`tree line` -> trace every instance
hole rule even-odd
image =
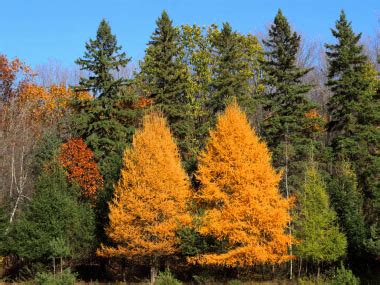
[[[42,272],[53,272],[55,277],[74,270],[84,279],[122,280],[147,277],[149,267],[152,284],[160,270],[169,268],[182,279],[189,280],[205,275],[222,280],[251,278],[292,278],[326,274],[338,266],[333,274],[350,273],[344,267],[369,275],[377,268],[380,255],[380,158],[379,154],[380,126],[380,82],[376,64],[372,62],[343,11],[331,30],[336,41],[325,45],[326,72],[321,85],[330,95],[317,101],[312,95],[318,87],[307,79],[315,70],[300,62],[301,36],[292,29],[283,13],[279,10],[265,38],[260,41],[255,35],[238,33],[227,23],[205,27],[190,25],[175,26],[165,11],[159,17],[143,58],[131,78],[121,75],[131,60],[122,49],[106,20],[101,21],[95,38],[86,42],[84,55],[75,62],[85,74],[76,86],[59,85],[41,86],[36,73],[19,60],[0,55],[0,167],[1,171],[0,252],[6,279],[30,278]]]

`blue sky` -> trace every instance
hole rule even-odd
[[[44,63],[51,59],[55,59],[67,66],[72,65],[75,59],[83,54],[85,41],[94,37],[98,24],[102,18],[106,18],[110,23],[112,28],[124,50],[136,61],[143,57],[145,46],[155,26],[155,21],[163,9],[166,9],[176,25],[187,23],[192,24],[206,25],[228,21],[232,24],[233,28],[243,33],[264,31],[266,26],[272,21],[277,9],[281,8],[295,29],[305,35],[310,39],[324,42],[332,40],[330,30],[337,18],[341,9],[345,9],[349,19],[353,22],[354,31],[373,36],[380,27],[380,0],[285,0],[281,1],[267,0],[151,0],[102,0],[2,0],[0,6],[2,11],[0,19],[1,32],[0,37],[0,52],[12,58],[16,56],[33,66]]]

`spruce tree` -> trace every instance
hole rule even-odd
[[[156,22],[156,28],[149,41],[144,59],[141,63],[141,71],[137,76],[143,90],[152,101],[154,107],[161,110],[167,118],[175,139],[176,138],[187,168],[189,169],[194,161],[195,154],[193,137],[194,131],[194,116],[193,103],[191,91],[190,76],[188,68],[183,62],[182,58],[183,54],[183,48],[180,44],[179,31],[173,24],[166,11],[163,11],[161,15]]]
[[[120,53],[121,48],[117,43],[116,36],[111,33],[111,29],[108,23],[103,19],[99,26],[95,40],[90,39],[86,46],[86,51],[84,57],[76,61],[82,68],[90,73],[89,78],[81,78],[79,89],[90,90],[96,97],[92,100],[77,102],[76,107],[76,112],[73,117],[73,126],[72,130],[74,135],[82,137],[93,151],[96,159],[98,161],[101,172],[104,177],[106,189],[111,190],[114,182],[118,179],[120,170],[122,163],[121,156],[127,143],[131,141],[134,129],[138,122],[140,112],[136,107],[137,98],[132,87],[126,84],[126,79],[122,78],[118,79],[115,78],[115,72],[126,65],[131,59],[126,58],[125,53]]]
[[[357,177],[359,190],[363,192],[364,203],[363,208],[368,227],[374,232],[373,240],[376,244],[380,239],[379,234],[375,227],[379,228],[380,206],[379,200],[380,194],[380,154],[379,150],[380,140],[380,103],[378,74],[363,52],[363,46],[359,44],[361,34],[355,34],[343,11],[342,11],[334,29],[331,31],[337,40],[337,44],[326,44],[329,67],[327,83],[333,94],[328,103],[329,119],[327,126],[329,137],[329,143],[333,150],[336,159],[347,158],[352,164]],[[377,256],[380,252],[374,252]]]
[[[308,150],[311,144],[317,144],[314,139],[317,135],[318,127],[321,123],[314,106],[305,95],[312,86],[302,83],[302,77],[308,73],[311,69],[304,69],[297,66],[296,61],[296,56],[299,50],[301,38],[296,32],[292,32],[291,28],[287,20],[280,10],[279,10],[269,31],[269,35],[268,39],[263,41],[266,51],[265,50],[266,59],[264,62],[264,68],[267,86],[267,93],[264,100],[265,117],[263,121],[263,135],[273,153],[273,162],[276,167],[286,167],[286,172],[285,176],[288,183],[290,193],[297,189],[300,182],[300,174],[303,168],[302,163],[307,160],[307,156]]]

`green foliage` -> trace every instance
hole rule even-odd
[[[5,254],[7,249],[6,240],[7,235],[9,228],[9,217],[7,213],[5,205],[2,203],[0,203],[0,256],[4,255]]]
[[[360,279],[353,274],[351,270],[345,268],[343,264],[341,264],[340,268],[337,268],[335,273],[331,280],[328,284],[335,285],[359,285],[360,283]]]
[[[147,47],[144,59],[140,64],[141,70],[137,77],[138,83],[147,97],[151,99],[154,106],[162,111],[166,116],[172,131],[178,143],[186,168],[191,169],[195,154],[195,148],[193,135],[195,131],[194,104],[193,94],[191,92],[191,85],[190,74],[187,67],[183,62],[183,48],[180,43],[180,37],[178,29],[174,27],[172,21],[164,10],[156,22],[156,28]]]
[[[76,280],[76,274],[71,272],[68,268],[61,273],[54,274],[50,272],[41,272],[37,273],[35,277],[34,282],[39,285],[71,285],[75,284]]]
[[[344,256],[346,248],[347,242],[344,234],[340,232],[336,224],[336,213],[330,208],[329,199],[326,189],[326,186],[317,170],[315,165],[312,162],[308,167],[305,174],[305,180],[302,193],[297,197],[300,205],[300,212],[295,219],[295,237],[300,241],[296,246],[296,255],[306,260],[317,263],[320,262],[333,262]]]
[[[240,285],[243,283],[239,280],[233,279],[235,280],[232,280],[228,281],[228,285]]]
[[[94,215],[92,210],[89,205],[78,203],[78,190],[68,186],[66,177],[61,167],[54,161],[46,166],[44,171],[40,176],[36,184],[36,191],[30,202],[19,218],[12,227],[9,234],[8,245],[10,253],[15,254],[22,258],[33,261],[38,260],[47,261],[52,253],[49,244],[57,238],[63,238],[66,244],[72,249],[71,254],[72,258],[81,258],[85,257],[93,250],[94,234]]]
[[[156,280],[155,285],[180,285],[183,283],[176,279],[175,278],[169,269],[167,269],[163,272],[160,272]]]
[[[356,258],[361,256],[362,258],[365,251],[365,245],[367,237],[367,230],[365,226],[364,217],[362,213],[362,198],[357,188],[357,183],[356,176],[351,167],[349,162],[343,161],[344,162],[337,163],[335,167],[335,172],[329,185],[329,191],[332,205],[337,213],[338,221],[342,228],[347,238],[348,246],[348,253],[350,257]]]
[[[318,146],[317,149],[321,149],[318,143],[315,139],[318,138],[319,126],[321,126],[321,119],[317,116],[307,116],[310,112],[316,109],[316,106],[309,101],[305,95],[311,88],[312,86],[302,83],[302,77],[308,73],[310,69],[299,68],[296,63],[296,56],[299,51],[301,38],[296,32],[292,32],[289,24],[287,20],[280,10],[279,10],[269,31],[269,35],[268,39],[263,41],[266,48],[264,65],[266,89],[267,91],[263,100],[264,116],[262,130],[262,135],[266,140],[273,154],[273,162],[275,166],[279,168],[287,165],[288,169],[288,184],[290,193],[294,193],[300,188],[302,173],[304,167],[303,162],[307,160],[310,145]]]
[[[49,242],[50,251],[53,258],[54,257],[67,257],[71,255],[70,251],[70,247],[69,247],[64,239],[60,237],[56,238],[55,238]]]

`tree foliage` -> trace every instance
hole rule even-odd
[[[215,129],[210,132],[210,138],[205,149],[199,157],[199,168],[196,175],[202,185],[195,194],[194,199],[205,213],[200,216],[201,222],[199,233],[205,236],[211,235],[220,241],[224,241],[222,251],[217,253],[209,252],[190,258],[194,263],[235,266],[248,266],[259,263],[277,263],[290,259],[287,251],[292,239],[285,231],[290,219],[288,212],[291,202],[281,196],[278,188],[281,175],[274,170],[270,161],[270,154],[265,143],[260,140],[250,126],[245,115],[239,108],[235,102],[226,108],[225,113],[219,116]]]

